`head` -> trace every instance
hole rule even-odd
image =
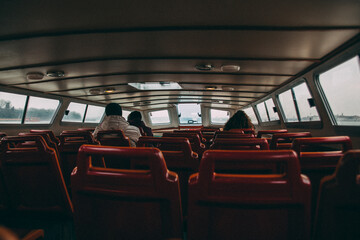
[[[225,125],[224,128],[224,130],[236,129],[249,128],[253,128],[253,124],[252,124],[250,119],[244,111],[240,110],[239,110],[231,117]]]
[[[111,103],[107,105],[105,109],[105,112],[107,116],[113,115],[117,115],[122,116],[122,109],[120,105],[116,103]]]
[[[132,112],[128,115],[128,119],[129,123],[131,121],[141,121],[142,117],[140,112],[138,111],[134,111]]]

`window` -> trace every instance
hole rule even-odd
[[[360,126],[360,108],[358,104],[360,103],[360,78],[359,55],[325,72],[320,74],[318,80],[334,118],[334,124],[339,125]]]
[[[200,105],[198,104],[178,104],[178,111],[180,124],[202,124],[201,113]]]
[[[267,100],[256,105],[257,108],[259,113],[261,122],[275,121],[280,119],[278,115],[274,110],[275,106],[273,101],[271,98]]]
[[[131,112],[132,111],[124,110],[122,111],[122,115],[127,121],[128,116]]]
[[[64,116],[62,120],[64,122],[81,122],[83,121],[84,113],[85,115],[86,104],[82,104],[73,102],[71,102],[68,107]]]
[[[100,106],[88,105],[87,111],[86,112],[85,123],[99,123],[101,120],[104,114],[105,110],[105,108]]]
[[[210,111],[210,115],[211,123],[218,124],[223,124],[227,122],[230,116],[230,112],[228,111],[219,110],[215,109],[211,109]]]
[[[21,124],[22,122],[22,118],[24,113],[25,105],[27,97],[26,95],[15,94],[3,92],[0,92],[0,123],[11,124]]]
[[[318,121],[320,120],[319,115],[315,106],[311,103],[313,100],[309,90],[306,83],[302,81],[302,83],[278,95],[278,97],[284,116],[285,122],[303,122]]]
[[[258,125],[258,121],[256,117],[255,113],[252,107],[249,107],[242,110],[247,114],[250,119],[252,123],[252,124],[257,125]]]
[[[59,105],[59,100],[49,99],[37,97],[30,96],[29,99],[26,114],[25,120],[25,124],[50,124],[54,116]]]
[[[170,120],[168,110],[160,110],[158,111],[154,111],[149,113],[150,117],[150,119],[153,125],[158,124],[169,124],[170,122]]]

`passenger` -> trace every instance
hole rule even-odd
[[[228,120],[224,127],[224,131],[227,131],[233,129],[241,129],[250,128],[254,128],[254,126],[251,121],[250,119],[244,111],[240,110],[239,110]]]
[[[129,114],[128,119],[129,124],[135,126],[139,128],[141,135],[146,136],[153,136],[152,129],[146,126],[144,122],[142,121],[142,117],[140,112],[138,111],[134,111]]]
[[[139,130],[137,127],[129,125],[129,124],[122,115],[122,109],[120,105],[115,103],[111,103],[106,106],[105,110],[106,116],[100,124],[95,128],[94,132],[94,136],[96,139],[98,131],[109,130],[122,130],[127,137],[129,138],[131,146],[135,147],[138,140],[141,135]]]

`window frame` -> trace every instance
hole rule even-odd
[[[95,123],[85,122],[86,117],[87,113],[88,106],[91,105],[93,106],[106,107],[103,105],[89,104],[84,102],[76,101],[72,101],[70,100],[63,113],[60,121],[60,125],[62,126],[77,125],[96,126],[103,121],[103,120],[105,116],[105,109],[103,115],[98,123]],[[77,122],[67,121],[63,121],[63,119],[65,115],[65,111],[67,110],[71,103],[84,104],[85,106],[84,114],[82,118],[82,121]]]
[[[319,116],[320,121],[301,121],[300,116],[299,108],[296,101],[295,93],[293,89],[295,87],[301,84],[305,83],[312,99],[314,99],[314,95],[312,92],[308,82],[306,78],[303,77],[296,81],[286,86],[286,88],[280,89],[282,90],[276,92],[275,98],[278,106],[278,111],[281,115],[284,123],[287,128],[302,128],[317,129],[321,129],[323,126],[323,122],[318,107],[317,109],[317,104],[315,104],[316,109]],[[279,96],[281,94],[289,90],[290,90],[294,102],[295,110],[297,117],[298,121],[296,122],[286,122],[285,119],[285,115],[286,116],[280,101]]]
[[[171,124],[171,117],[169,109],[158,109],[154,110],[156,109],[149,111],[148,110],[147,115],[148,117],[152,126],[166,126]],[[152,119],[150,118],[152,117],[151,114],[152,112],[156,112],[158,111],[166,111],[168,112],[169,122],[163,123],[153,123]]]
[[[223,123],[212,122],[211,110],[215,110],[227,112],[230,120],[231,112],[230,110],[225,110],[217,108],[209,108],[209,120],[210,124],[215,126],[218,125],[224,125],[228,120]]]
[[[266,98],[262,99],[254,104],[253,109],[258,120],[259,126],[272,126],[281,125],[279,110],[277,106],[276,105],[276,100],[275,102],[271,95],[269,98],[268,95]],[[278,120],[274,120],[270,121],[270,117],[268,111],[269,111],[265,102],[270,99],[272,99],[275,107],[276,107],[278,112],[277,113],[279,117],[279,119]],[[258,104],[262,104],[260,103],[264,103],[265,108],[266,112],[266,113],[268,120],[267,122],[259,121],[263,119],[261,119],[260,114],[257,107]],[[248,107],[243,107],[246,108]]]

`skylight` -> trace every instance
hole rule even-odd
[[[137,88],[135,89],[144,90],[157,90],[176,89],[182,89],[180,85],[178,83],[174,82],[145,82],[141,83],[127,83],[131,86]]]

